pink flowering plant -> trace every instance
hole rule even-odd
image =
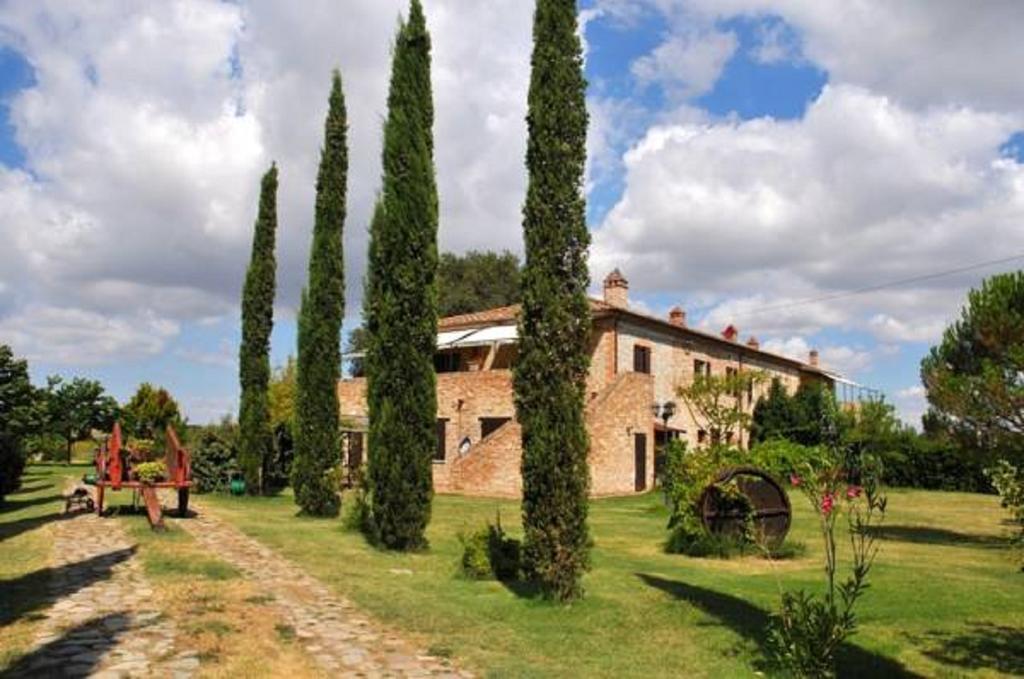
[[[834,436],[827,449],[830,454],[804,463],[790,474],[790,488],[802,492],[815,510],[824,546],[825,589],[822,596],[804,591],[783,592],[780,612],[773,617],[769,635],[769,649],[777,662],[797,677],[835,677],[836,653],[842,644],[856,629],[855,604],[868,588],[867,578],[878,552],[875,527],[883,521],[886,508],[886,498],[880,491],[877,471],[872,464],[863,464],[857,478],[853,479],[842,463],[847,457]],[[837,582],[838,560],[837,529],[844,524],[847,529],[852,566],[850,575]]]

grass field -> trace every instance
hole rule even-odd
[[[594,501],[590,512],[595,545],[585,601],[568,608],[549,605],[496,582],[468,582],[457,575],[458,532],[472,530],[500,511],[505,527],[518,526],[518,505],[512,502],[441,496],[435,499],[428,554],[398,555],[377,552],[335,520],[299,519],[289,496],[265,499],[207,496],[200,501],[253,536],[274,547],[383,620],[408,633],[433,652],[451,656],[490,676],[749,676],[764,669],[762,643],[768,613],[777,605],[779,586],[814,589],[820,585],[820,555],[813,515],[798,496],[792,538],[807,545],[806,556],[773,565],[755,556],[725,561],[667,555],[661,550],[667,513],[656,495]],[[1003,514],[995,497],[955,493],[892,490],[881,555],[860,610],[862,628],[843,653],[841,673],[846,676],[993,676],[1024,673],[1024,580],[1006,543]]]
[[[512,502],[438,496],[429,532],[432,548],[425,554],[395,555],[372,550],[359,536],[343,529],[340,521],[297,518],[290,495],[273,498],[200,497],[199,509],[208,508],[302,565],[337,590],[438,655],[448,655],[487,676],[750,676],[764,668],[762,646],[767,614],[776,606],[779,586],[814,588],[819,585],[820,557],[812,514],[798,496],[792,538],[807,545],[805,556],[773,565],[755,556],[724,561],[668,555],[661,550],[667,514],[656,495],[595,501],[590,510],[595,545],[593,571],[586,577],[587,599],[569,608],[548,605],[501,583],[468,581],[458,576],[459,532],[475,529],[499,512],[507,529],[518,525],[518,505]],[[891,676],[907,673],[938,677],[1024,675],[1024,578],[1006,544],[1004,518],[995,496],[892,490],[881,555],[861,610],[862,629],[845,652],[841,669],[845,676]],[[142,515],[115,518],[136,542],[159,607],[174,618],[203,656],[205,673],[215,676],[260,675],[280,671],[298,677],[314,675],[308,659],[277,632],[273,613],[264,598],[231,567],[203,550],[181,529],[158,535],[150,532]],[[22,488],[0,510],[0,668],[24,651],[40,613],[32,604],[47,575],[45,566],[51,547],[49,525],[59,516],[64,476],[81,476],[84,466],[38,465],[30,468]]]

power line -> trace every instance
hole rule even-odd
[[[956,268],[922,275],[870,286],[849,291],[828,294],[821,296],[762,308],[738,315],[739,318],[810,304],[845,298],[898,286],[934,279],[1022,259],[1024,259],[1024,253],[1012,256],[973,264]]]

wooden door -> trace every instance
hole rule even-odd
[[[635,489],[637,492],[644,491],[646,487],[646,434],[640,433],[634,434],[635,454]]]

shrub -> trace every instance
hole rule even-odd
[[[160,461],[152,461],[138,464],[134,469],[134,473],[136,478],[143,483],[147,484],[151,484],[165,479],[167,475],[167,469],[165,463]]]
[[[788,483],[790,476],[808,464],[818,464],[827,455],[827,451],[821,446],[805,446],[785,439],[777,438],[766,441],[755,446],[750,454],[750,462],[773,476],[778,481]]]
[[[984,472],[984,463],[977,454],[963,449],[951,441],[931,440],[922,436],[908,435],[879,454],[883,467],[883,480],[890,486],[954,491],[991,493],[993,489],[989,479]]]
[[[471,579],[486,579],[492,576],[492,572],[488,551],[488,532],[486,528],[467,535],[461,532],[458,537],[463,547],[463,553],[461,559],[461,571],[464,576]]]
[[[463,533],[458,536],[463,546],[463,552],[460,563],[462,574],[472,579],[483,579],[494,577],[502,581],[514,580],[520,577],[522,572],[521,545],[520,541],[507,535],[501,525],[499,516],[494,524],[490,523],[485,527],[469,535]]]
[[[27,459],[46,461],[62,461],[66,460],[67,449],[65,440],[62,436],[52,433],[42,433],[24,438],[24,452]]]
[[[746,541],[746,536],[734,536],[726,540],[708,535],[702,524],[697,504],[703,492],[712,481],[719,470],[740,461],[740,452],[723,446],[713,446],[689,452],[685,442],[671,441],[667,446],[664,490],[671,512],[668,528],[671,532],[665,544],[666,551],[694,556],[724,555],[733,551],[733,547],[726,547],[727,542]]]
[[[0,503],[4,496],[17,490],[20,485],[20,478],[25,466],[25,456],[20,439],[9,436],[0,436]]]
[[[984,471],[1001,498],[1001,505],[1009,511],[1020,532],[1015,536],[1014,541],[1024,556],[1024,468],[1015,466],[1008,461],[1001,459],[992,467]],[[1022,569],[1024,571],[1024,557],[1021,561]]]
[[[193,489],[198,493],[214,492],[227,490],[230,473],[238,470],[237,450],[231,428],[221,427],[204,427],[196,438],[192,450],[192,471]]]

